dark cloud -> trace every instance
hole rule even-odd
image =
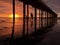
[[[58,14],[60,13],[60,0],[43,0],[50,8]]]

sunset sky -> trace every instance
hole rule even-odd
[[[11,15],[12,13],[12,0],[0,0],[0,17],[7,17]],[[60,0],[43,0],[52,10],[58,14],[58,17],[60,17]],[[15,13],[19,15],[21,18],[23,14],[22,15],[23,10],[22,5],[23,5],[21,1],[20,3],[18,0],[16,0],[15,5],[16,5],[15,8]]]
[[[11,15],[12,13],[12,0],[0,0],[0,17],[7,17]],[[23,11],[22,7],[22,3],[17,0],[14,2],[16,2],[15,5],[16,5],[15,8],[15,13],[19,15],[21,17],[22,17],[22,13]]]

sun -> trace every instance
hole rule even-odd
[[[17,14],[15,14],[15,18],[19,17],[19,15]],[[13,17],[13,14],[12,14],[8,17]]]

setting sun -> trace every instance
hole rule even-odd
[[[19,15],[17,14],[15,14],[15,18],[19,17]],[[8,17],[13,17],[13,14],[12,14]]]

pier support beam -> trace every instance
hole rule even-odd
[[[15,0],[13,0],[13,23],[12,30],[11,39],[9,43],[11,44],[9,45],[13,45],[14,43],[14,33],[15,27],[14,29],[15,25]]]
[[[51,13],[50,15],[50,26],[51,24]]]
[[[27,36],[28,34],[28,30],[29,26],[28,26],[29,14],[29,5],[27,3]]]
[[[41,14],[40,13],[40,8],[39,10],[39,28],[41,28],[40,25],[40,18],[41,20],[40,16]]]
[[[47,28],[48,26],[48,11],[47,13]]]
[[[36,26],[37,16],[37,8],[35,8],[35,33],[36,31],[37,26],[36,28],[37,24]]]
[[[49,26],[50,24],[50,12],[49,14]]]
[[[41,28],[43,28],[43,10],[41,10]]]
[[[46,16],[47,18],[46,12],[45,10],[45,26],[47,26],[46,19],[47,19]]]
[[[50,20],[51,18],[51,26],[52,24],[52,14],[50,14],[51,16]]]
[[[26,11],[25,7],[25,3],[23,1],[23,37],[25,34],[25,9]]]

